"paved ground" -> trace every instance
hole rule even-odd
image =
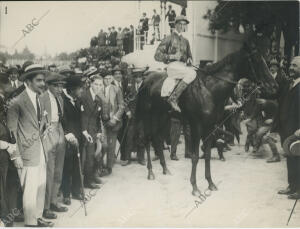
[[[157,161],[153,163],[156,180],[148,182],[146,168],[134,163],[124,169],[118,161],[114,168],[112,176],[102,179],[106,182],[99,191],[86,191],[92,196],[87,205],[88,216],[84,216],[84,211],[79,201],[73,201],[68,213],[59,215],[58,219],[54,221],[56,226],[61,227],[163,227],[285,227],[294,201],[288,199],[284,196],[276,194],[279,189],[287,186],[286,163],[284,157],[280,163],[268,164],[264,161],[270,154],[267,147],[261,158],[255,158],[245,153],[242,146],[235,146],[231,152],[225,152],[226,162],[222,162],[217,159],[217,152],[213,150],[212,170],[213,180],[220,190],[213,192],[206,191],[207,183],[204,178],[204,160],[199,161],[197,175],[198,185],[202,192],[206,193],[207,197],[201,200],[191,195],[191,186],[189,181],[191,166],[191,162],[183,157],[184,149],[181,143],[178,148],[179,162],[170,161],[167,150],[165,154],[172,176],[162,175],[161,165]],[[300,202],[298,204],[288,227],[300,227]],[[241,142],[244,143],[244,135]]]

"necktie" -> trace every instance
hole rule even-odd
[[[38,95],[36,95],[36,100],[37,114],[38,122],[40,126],[41,116],[41,112],[39,102]]]
[[[62,116],[62,112],[60,104],[57,97],[55,97],[56,103],[57,103],[58,111],[59,121],[61,121]]]

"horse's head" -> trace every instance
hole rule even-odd
[[[242,48],[242,52],[243,58],[241,58],[241,61],[244,60],[240,67],[241,74],[246,78],[252,81],[258,85],[264,93],[269,94],[275,94],[278,88],[278,85],[275,80],[272,76],[267,65],[265,60],[263,56],[263,49],[266,44],[264,39],[256,36],[250,37],[244,43]]]

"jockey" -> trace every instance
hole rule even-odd
[[[187,27],[188,21],[185,16],[178,16],[175,20],[175,29],[173,33],[162,40],[160,44],[157,49],[154,57],[156,61],[163,62],[168,64],[167,71],[168,77],[172,78],[176,80],[180,80],[178,85],[170,96],[169,95],[168,101],[174,110],[180,112],[180,109],[177,103],[177,100],[185,89],[196,77],[196,72],[193,67],[189,66],[192,64],[192,54],[190,48],[189,41],[181,35],[182,32],[186,31]]]

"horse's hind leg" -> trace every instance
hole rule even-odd
[[[204,142],[205,156],[205,177],[208,182],[209,186],[208,188],[213,191],[217,190],[217,188],[215,184],[213,182],[211,176],[210,162],[211,156],[211,150],[212,140],[213,136],[206,135],[206,141]]]
[[[195,127],[195,123],[194,125],[191,125],[192,149],[192,153],[191,157],[192,163],[192,168],[190,180],[193,189],[192,194],[195,196],[200,196],[201,194],[201,193],[197,186],[196,175],[197,166],[199,158],[199,153],[200,135],[200,127]]]
[[[151,125],[149,117],[146,117],[140,125],[142,132],[140,133],[144,135],[141,137],[143,140],[144,145],[146,150],[147,156],[147,161],[148,177],[147,175],[148,180],[154,180],[155,178],[154,174],[152,170],[152,166],[150,154],[150,150],[151,134]]]

